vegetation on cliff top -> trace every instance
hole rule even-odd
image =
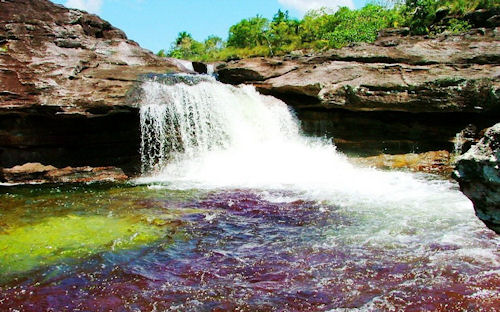
[[[202,42],[198,42],[188,32],[181,32],[168,51],[162,50],[158,52],[158,56],[168,56],[177,58],[204,61],[224,60],[257,56],[268,56],[281,55],[297,50],[311,49],[318,50],[333,48],[339,48],[358,42],[375,42],[378,32],[382,29],[392,27],[408,27],[411,34],[421,35],[446,31],[457,33],[470,29],[470,24],[463,18],[467,13],[477,9],[488,9],[500,6],[497,0],[406,0],[397,2],[392,6],[385,6],[377,4],[369,4],[359,10],[351,10],[345,6],[334,12],[326,8],[308,12],[302,20],[290,17],[288,12],[278,11],[271,21],[261,16],[244,19],[230,27],[227,42],[216,36],[210,36]]]

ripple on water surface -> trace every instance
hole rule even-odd
[[[0,283],[0,310],[15,309],[29,311],[114,310],[202,311],[225,310],[262,311],[357,311],[401,310],[412,311],[495,311],[500,305],[499,289],[500,275],[499,239],[478,222],[467,205],[453,213],[445,208],[435,211],[429,208],[368,206],[361,202],[351,207],[335,200],[317,200],[309,193],[297,191],[242,189],[210,190],[168,190],[160,185],[155,187],[139,186],[124,187],[44,188],[9,188],[0,195],[1,230],[0,247],[22,260],[16,262],[5,256],[0,268],[11,275]],[[449,191],[459,196],[453,185],[445,184]],[[43,250],[44,243],[58,248]],[[116,249],[118,242],[129,242]]]

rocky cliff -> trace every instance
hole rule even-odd
[[[299,53],[277,58],[257,58],[233,61],[221,64],[216,68],[221,81],[234,84],[246,83],[255,85],[259,91],[282,99],[296,109],[306,131],[315,134],[334,136],[339,147],[373,149],[374,153],[386,151],[402,152],[451,149],[454,135],[469,124],[474,122],[479,128],[493,125],[500,117],[500,28],[480,28],[461,35],[445,34],[434,37],[413,37],[406,34],[404,29],[382,31],[374,44],[361,44],[319,54],[303,55]]]
[[[482,139],[466,153],[458,159],[456,170],[453,177],[459,182],[461,189],[471,200],[474,204],[477,216],[491,229],[500,235],[500,122],[486,131]]]
[[[139,130],[137,110],[132,103],[127,103],[127,93],[138,80],[141,74],[179,71],[177,65],[171,60],[158,57],[129,40],[123,32],[98,17],[79,10],[70,10],[46,0],[1,0],[0,5],[0,167],[8,167],[29,162],[41,162],[57,166],[82,166],[86,165],[101,166],[113,165],[133,167],[138,155]]]

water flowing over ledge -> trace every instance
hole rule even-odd
[[[264,197],[272,201],[314,200],[327,202],[352,214],[365,215],[366,219],[361,223],[350,228],[350,234],[366,239],[397,243],[410,242],[417,248],[420,240],[431,240],[444,235],[454,235],[460,226],[465,233],[479,226],[474,218],[471,204],[458,190],[455,183],[430,176],[398,172],[390,172],[356,167],[349,163],[344,155],[338,152],[330,141],[320,138],[307,137],[301,134],[299,123],[285,103],[272,97],[260,95],[250,86],[233,87],[207,78],[192,84],[179,83],[174,85],[152,80],[143,83],[144,98],[141,103],[142,153],[144,176],[138,179],[138,183],[155,184],[171,189],[195,189],[218,190],[245,189],[263,193]]]
[[[12,282],[0,283],[0,311],[21,306],[58,310],[121,310],[124,306],[144,311],[167,310],[209,311],[213,310],[274,311],[278,307],[291,311],[410,311],[414,310],[447,311],[477,310],[494,311],[500,300],[497,289],[500,269],[500,240],[474,217],[471,204],[458,190],[456,184],[434,176],[356,168],[326,139],[303,136],[295,116],[283,102],[259,94],[251,87],[231,87],[207,77],[195,82],[190,76],[175,77],[161,76],[143,82],[140,106],[142,141],[143,176],[133,185],[106,188],[18,189],[9,194],[0,194],[0,204],[15,209],[4,209],[6,225],[0,224],[0,248],[10,261],[0,268]],[[24,237],[43,237],[33,241],[38,249],[30,249],[31,239],[20,250],[10,243]],[[97,241],[88,237],[89,228],[95,232],[104,231]],[[26,260],[23,267],[15,267],[14,257]],[[55,228],[64,233],[63,239],[51,232]],[[100,221],[102,226],[93,230],[89,225]],[[25,227],[37,224],[33,231],[26,233]],[[118,230],[119,235],[109,230],[108,223]]]

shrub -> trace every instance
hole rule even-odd
[[[408,26],[412,34],[422,35],[446,30],[456,34],[470,29],[470,25],[464,20],[465,14],[476,9],[487,9],[500,6],[499,0],[384,0],[395,5],[389,6],[370,4],[358,10],[354,10],[344,7],[335,12],[326,8],[309,11],[302,20],[291,18],[287,11],[278,11],[271,21],[261,16],[245,19],[230,27],[227,43],[221,37],[211,36],[202,42],[197,42],[188,32],[180,32],[167,54],[164,50],[159,51],[157,55],[202,61],[210,61],[259,56],[282,55],[298,49],[308,49],[321,50],[329,48],[340,48],[355,42],[372,42],[376,40],[378,32],[383,28],[392,27]]]

